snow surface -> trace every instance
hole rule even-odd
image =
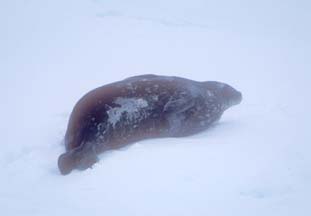
[[[0,2],[0,86],[1,106],[0,197],[0,215],[126,215],[130,216],[237,215],[311,215],[310,197],[311,189],[310,125],[311,55],[310,1],[268,0],[255,1],[167,0],[148,1],[138,0],[129,1],[121,0],[45,0],[5,0]],[[220,122],[208,131],[186,138],[153,139],[136,143],[128,148],[103,154],[100,161],[94,168],[83,172],[75,171],[67,176],[61,176],[57,168],[57,158],[64,150],[63,139],[69,115],[75,103],[83,94],[96,87],[132,76],[147,73],[175,75],[197,80],[218,80],[229,84],[241,91],[244,99],[240,105],[226,111]]]

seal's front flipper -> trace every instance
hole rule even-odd
[[[193,98],[185,97],[181,97],[177,98],[173,98],[168,101],[165,105],[163,111],[166,113],[181,113],[189,109],[195,105],[195,102]]]
[[[168,135],[173,137],[177,137],[184,136],[184,126],[187,119],[186,111],[190,110],[191,109],[195,106],[195,98],[194,98],[189,95],[185,94],[181,94],[176,96],[172,96],[170,100],[165,104],[163,111],[165,113],[167,122],[168,124]]]

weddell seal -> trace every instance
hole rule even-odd
[[[191,135],[207,129],[210,125],[219,119],[225,110],[232,106],[240,103],[242,99],[241,93],[230,86],[226,84],[214,81],[210,81],[200,82],[178,77],[161,76],[153,75],[142,75],[129,78],[94,89],[82,97],[74,107],[70,117],[64,140],[67,151],[58,158],[58,167],[62,175],[68,174],[74,169],[83,170],[89,168],[98,161],[97,155],[105,151],[120,148],[129,144],[143,139],[161,137],[181,137]]]

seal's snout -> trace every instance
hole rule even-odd
[[[223,87],[223,94],[224,100],[228,102],[229,107],[241,103],[242,99],[242,93],[238,91],[232,87],[228,85],[225,85],[224,89]]]
[[[70,173],[73,170],[74,166],[74,161],[69,153],[65,153],[61,155],[60,155],[58,159],[58,167],[62,175],[66,175]]]
[[[243,96],[242,98],[242,93],[238,91],[235,92],[238,92],[236,94],[235,103],[236,101],[235,105],[240,104],[242,100]]]

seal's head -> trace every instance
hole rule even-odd
[[[238,91],[229,85],[227,84],[215,81],[208,81],[203,83],[205,84],[205,85],[210,93],[211,91],[213,95],[218,98],[218,99],[223,105],[225,109],[226,109],[234,105],[235,105],[239,104],[242,100],[242,96],[241,92]]]

